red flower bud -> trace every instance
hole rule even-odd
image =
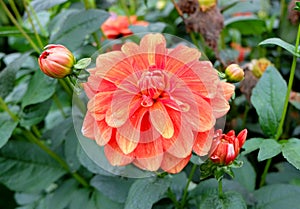
[[[75,62],[75,59],[73,55],[67,48],[62,45],[60,45],[50,44],[45,47],[45,49],[40,56],[38,60],[40,68],[42,72],[51,77],[56,78],[62,78],[72,73],[72,68]]]
[[[238,65],[236,64],[231,64],[226,68],[225,72],[227,80],[233,82],[238,82],[244,79],[244,73],[243,69]]]
[[[222,134],[221,130],[217,130],[217,135],[213,142],[212,147],[215,148],[211,151],[210,155],[210,158],[214,163],[224,165],[228,165],[232,163],[236,158],[239,154],[240,150],[244,143],[246,139],[247,135],[247,129],[243,129],[236,138],[234,130],[229,131],[227,134]]]

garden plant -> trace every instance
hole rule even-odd
[[[217,209],[300,209],[300,46],[300,1],[293,0],[87,0],[0,0],[0,208],[7,209]]]

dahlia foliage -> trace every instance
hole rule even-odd
[[[170,173],[179,173],[189,161],[193,152],[201,156],[207,155],[211,147],[216,120],[226,114],[230,107],[228,102],[234,91],[233,85],[220,80],[216,71],[209,61],[200,61],[201,54],[197,49],[179,45],[174,48],[166,48],[166,38],[160,34],[147,34],[141,39],[139,45],[130,41],[123,45],[120,51],[113,51],[97,56],[96,67],[89,70],[90,76],[87,82],[83,84],[85,92],[88,98],[87,111],[83,124],[82,131],[83,135],[96,141],[99,146],[104,146],[104,152],[109,162],[114,166],[124,166],[132,163],[140,169],[152,171],[156,171],[161,169]]]

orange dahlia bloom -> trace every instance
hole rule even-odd
[[[229,109],[228,101],[234,90],[234,85],[220,81],[217,73],[209,61],[199,61],[201,53],[196,49],[181,45],[173,49],[166,48],[166,40],[162,34],[148,34],[142,38],[139,45],[130,41],[123,45],[120,51],[113,51],[97,56],[96,67],[90,70],[90,76],[88,82],[84,84],[84,89],[89,99],[87,106],[87,112],[83,123],[82,132],[84,136],[96,140],[97,144],[104,147],[104,152],[109,162],[114,166],[124,166],[132,163],[143,170],[156,171],[161,169],[170,173],[177,173],[182,170],[189,161],[192,151],[200,155],[206,155],[209,151],[213,136],[216,119],[226,114]]]
[[[145,21],[139,21],[137,20],[137,16],[130,16],[129,18],[126,16],[117,16],[116,14],[112,13],[110,17],[102,24],[101,28],[105,36],[110,39],[115,39],[124,36],[133,34],[131,30],[129,28],[130,25],[137,25],[144,26],[148,26],[149,23]]]

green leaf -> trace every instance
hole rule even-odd
[[[9,37],[13,36],[18,37],[23,37],[22,33],[18,30],[18,28],[14,26],[1,26],[0,29],[0,37]],[[26,32],[26,34],[33,38],[34,37],[34,33],[32,33],[23,28]]]
[[[109,13],[103,10],[93,9],[88,10],[81,10],[75,13],[68,15],[66,19],[55,29],[57,33],[52,34],[50,38],[50,42],[59,43],[63,44],[71,50],[78,48],[82,43],[85,40],[86,36],[94,32],[99,29],[102,23],[109,17]]]
[[[104,196],[99,192],[95,190],[95,191],[90,192],[92,191],[88,189],[77,189],[74,194],[72,198],[72,200],[68,208],[73,209],[81,209],[85,208],[90,209],[117,209],[123,209],[124,207],[122,204],[114,202]]]
[[[0,181],[5,185],[12,190],[18,191],[29,192],[35,192],[40,191],[44,189],[59,178],[66,173],[64,169],[55,161],[47,154],[38,147],[30,143],[22,141],[9,141],[0,151]]]
[[[92,178],[90,184],[103,194],[103,195],[116,202],[123,203],[124,203],[127,197],[130,188],[134,181],[133,179],[123,178],[115,176],[110,176],[96,175],[96,176]]]
[[[50,99],[47,100],[41,103],[31,105],[27,105],[23,110],[20,117],[21,117],[20,123],[22,127],[31,126],[37,124],[42,121],[43,121],[49,110],[51,106],[52,100]]]
[[[257,150],[260,146],[260,145],[264,139],[265,138],[250,138],[252,139],[247,139],[244,144],[243,147],[244,151],[241,154],[245,155],[250,153],[254,151],[255,150]]]
[[[79,160],[81,164],[91,172],[95,174],[105,175],[109,176],[114,175],[110,173],[102,168],[97,164],[89,158],[81,146],[78,146],[77,149],[77,155]]]
[[[37,11],[45,10],[53,7],[54,6],[61,4],[65,2],[67,2],[67,0],[53,0],[49,1],[41,0],[35,0],[30,3],[34,10]]]
[[[243,166],[240,168],[236,169],[232,169],[234,173],[235,178],[233,179],[239,182],[242,185],[249,191],[254,191],[256,182],[256,173],[253,167],[246,157],[242,156],[238,159],[241,160],[243,162]]]
[[[259,160],[257,161],[262,161],[273,157],[277,155],[281,152],[281,144],[280,144],[274,139],[264,139],[260,145],[260,148],[257,159]]]
[[[25,53],[6,66],[6,68],[0,72],[0,97],[4,98],[13,90],[16,73],[21,67],[22,65],[29,56],[30,53]]]
[[[238,209],[247,209],[247,206],[242,196],[238,193],[232,191],[228,191],[223,193],[223,197],[219,199],[219,195],[217,193],[204,196],[201,200],[202,200],[199,205],[198,208],[201,209],[210,209],[214,208],[223,209],[233,209],[231,208]]]
[[[43,102],[51,97],[55,91],[57,80],[49,77],[45,75],[39,70],[37,70],[34,75],[30,81],[28,88],[23,98],[22,103],[22,107],[24,107],[28,105],[36,104],[42,102]]]
[[[165,193],[170,185],[170,182],[168,178],[161,179],[155,178],[148,178],[144,179],[139,179],[136,181],[134,183],[131,187],[125,204],[125,209],[151,209],[153,204],[162,198]]]
[[[282,153],[286,160],[299,170],[300,170],[300,140],[296,138],[290,138],[284,145],[283,143]]]
[[[274,138],[277,132],[283,110],[284,103],[284,99],[286,95],[287,90],[287,86],[285,81],[277,70],[273,66],[269,66],[264,73],[253,90],[252,92],[251,101],[256,110],[259,117],[259,122],[262,129],[265,134],[270,137]]]
[[[84,69],[88,67],[91,62],[91,58],[82,58],[84,59],[80,59],[74,66],[74,68],[79,69]]]
[[[64,151],[65,159],[68,164],[71,171],[75,171],[79,169],[80,165],[77,155],[78,139],[74,129],[73,127],[71,128],[70,128],[66,134],[66,136],[64,146]],[[72,124],[71,120],[69,124]]]
[[[225,20],[224,24],[226,28],[233,28],[239,30],[241,34],[246,35],[256,35],[261,34],[267,30],[266,26],[265,21],[262,20],[252,16],[252,17],[239,16],[237,17],[233,17],[226,20]]]
[[[300,188],[299,186],[297,186],[286,184],[274,184],[276,185],[271,185],[263,187],[253,193],[257,203],[255,208],[258,209],[273,209],[292,208],[294,209],[299,208],[299,204]]]
[[[299,57],[300,57],[300,54],[298,53],[296,53],[295,46],[288,43],[279,38],[271,38],[267,39],[259,43],[259,45],[264,45],[271,44],[279,46],[283,48],[289,52],[293,55]]]
[[[7,142],[11,136],[18,123],[17,121],[13,121],[10,116],[6,113],[0,113],[0,148],[4,146]]]

